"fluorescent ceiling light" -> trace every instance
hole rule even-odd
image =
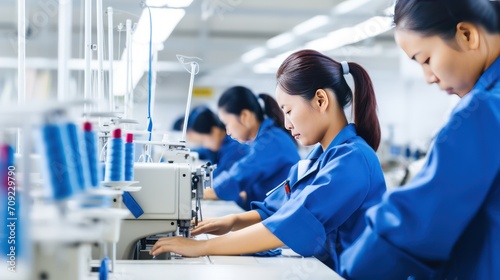
[[[266,49],[263,47],[259,47],[249,51],[242,55],[241,60],[245,63],[249,63],[254,61],[262,57],[266,54]]]
[[[275,59],[267,59],[267,60],[257,64],[252,67],[253,72],[259,74],[272,74],[276,73],[278,68],[280,64],[277,64]]]
[[[339,29],[328,34],[328,36],[320,39],[314,40],[306,44],[306,48],[314,49],[320,51],[324,51],[336,49],[343,46],[359,42],[369,38],[374,37],[387,31],[393,28],[392,23],[392,18],[388,17],[382,17],[376,16],[352,27]]]
[[[270,49],[275,49],[286,45],[290,43],[295,39],[294,35],[288,32],[286,32],[272,38],[267,41],[266,46]]]
[[[306,48],[313,49],[321,52],[338,48],[352,43],[357,42],[353,33],[352,28],[342,28],[330,33],[328,36],[318,39],[312,41],[306,44]]]
[[[300,49],[293,49],[295,50],[288,51],[272,58],[271,59],[267,59],[255,65],[252,69],[254,73],[263,74],[275,74],[280,66],[286,58],[292,54],[293,53],[299,50]]]
[[[298,35],[302,35],[312,31],[325,25],[329,23],[330,20],[328,16],[323,15],[319,15],[299,24],[293,28],[293,33],[294,33]]]
[[[154,7],[158,7],[167,6],[173,8],[184,8],[190,6],[193,1],[194,0],[146,0],[146,5]]]
[[[371,0],[348,0],[341,3],[334,7],[333,12],[335,14],[346,14],[352,11],[357,9],[362,6],[368,3]]]
[[[140,17],[135,30],[132,35],[132,63],[131,68],[132,75],[131,88],[135,88],[137,84],[144,74],[148,69],[149,55],[150,29],[150,15],[148,9],[144,8]],[[163,8],[159,9],[150,9],[151,13],[152,27],[152,49],[153,53],[162,49],[163,43],[168,37],[185,14],[185,9],[178,9]],[[124,95],[127,91],[127,75],[126,71],[127,49],[125,48],[122,54],[120,63],[119,61],[114,72],[114,87],[115,95]],[[148,5],[160,5],[171,1],[149,1]]]
[[[394,15],[395,5],[394,3],[393,5],[387,8],[383,11],[384,13],[384,15],[391,16],[393,16]]]

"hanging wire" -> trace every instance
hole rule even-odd
[[[84,2],[86,1],[81,1],[80,12],[80,22],[79,39],[78,54],[78,58],[82,58],[83,57],[84,45],[84,20],[85,8]],[[84,74],[84,71],[80,71],[78,74],[78,79],[77,88],[79,89],[83,88],[82,83],[83,78]]]
[[[149,119],[148,127],[147,129],[149,133],[148,139],[150,142],[152,138],[153,120],[151,114],[151,105],[152,99],[151,101],[152,92],[151,94],[152,86],[152,34],[152,16],[150,7],[146,5],[147,8],[149,12],[150,18],[150,32],[149,53],[149,61],[148,82],[148,121]]]

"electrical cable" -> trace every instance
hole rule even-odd
[[[149,12],[150,18],[150,32],[149,53],[149,61],[148,82],[148,120],[149,120],[147,129],[149,133],[148,141],[151,141],[152,137],[153,121],[151,114],[151,101],[152,92],[151,94],[152,86],[152,14],[149,6],[146,5],[147,8]]]

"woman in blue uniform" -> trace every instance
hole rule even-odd
[[[225,91],[219,99],[218,104],[219,117],[224,124],[228,135],[239,142],[246,143],[251,147],[248,155],[237,162],[228,170],[221,172],[213,182],[213,189],[205,189],[205,198],[228,200],[235,201],[245,210],[250,210],[250,201],[263,201],[268,191],[286,179],[289,170],[300,158],[298,154],[297,147],[292,137],[283,126],[283,115],[276,102],[272,97],[266,94],[254,95],[252,91],[242,86],[236,86]],[[258,99],[262,100],[264,105],[262,109]]]
[[[302,145],[312,145],[319,143],[306,159],[298,163],[291,169],[288,179],[271,192],[263,203],[252,203],[254,211],[204,221],[192,231],[193,235],[204,233],[217,234],[232,233],[205,241],[176,238],[160,239],[151,250],[154,255],[168,251],[174,251],[187,256],[254,253],[285,245],[304,256],[314,256],[336,271],[339,267],[339,254],[356,239],[365,227],[364,215],[367,208],[379,202],[386,188],[381,167],[375,152],[380,142],[380,129],[376,112],[376,102],[370,78],[364,69],[356,63],[338,62],[315,51],[305,50],[294,53],[283,62],[277,73],[278,85],[276,90],[277,100],[285,115],[285,125]],[[344,109],[354,98],[354,124],[348,124]],[[344,77],[351,73],[355,83],[355,93],[353,94]]]
[[[349,279],[500,279],[500,92],[500,3],[486,0],[399,0],[395,7],[396,41],[409,57],[421,64],[428,83],[436,83],[443,90],[462,98],[452,113],[451,118],[437,136],[426,164],[417,176],[400,189],[386,195],[382,202],[367,211],[368,225],[359,240],[342,255],[343,273]]]
[[[217,164],[217,168],[213,172],[214,178],[224,171],[229,170],[233,164],[246,156],[249,151],[249,146],[238,142],[230,138],[226,133],[225,127],[216,115],[206,106],[200,106],[193,109],[188,120],[187,131],[187,135],[188,141],[200,144],[203,148],[207,149],[213,153],[213,164]]]

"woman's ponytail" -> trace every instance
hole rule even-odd
[[[496,13],[497,25],[497,31],[499,31],[500,33],[500,1],[491,1],[491,3],[493,6]]]
[[[381,131],[379,121],[377,115],[377,105],[372,82],[367,72],[357,63],[350,62],[348,63],[349,71],[353,77],[355,87],[354,92],[354,121],[358,134],[376,151],[380,145]]]

